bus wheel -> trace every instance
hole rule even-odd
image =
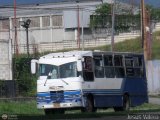
[[[129,111],[130,107],[130,100],[128,95],[124,95],[123,100],[123,111]]]
[[[128,95],[124,95],[123,98],[123,106],[121,107],[114,107],[114,111],[116,112],[121,111],[129,111],[130,107],[130,100]]]
[[[53,110],[51,109],[44,109],[45,115],[48,115],[52,114]]]
[[[94,102],[92,97],[87,97],[86,103],[86,107],[81,109],[82,112],[91,112],[89,113],[93,112],[96,112],[96,108],[94,106]]]
[[[122,107],[114,107],[114,111],[116,112],[121,111],[123,111]]]
[[[52,112],[55,114],[65,114],[65,110],[63,109],[56,109]]]

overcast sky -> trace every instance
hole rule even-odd
[[[51,2],[65,1],[67,0],[16,0],[17,2],[17,4],[37,4]],[[160,7],[160,0],[146,0],[144,1],[148,4],[154,5],[152,6]],[[0,0],[0,6],[7,5],[13,5],[13,1],[15,0]],[[119,0],[122,1],[128,1],[126,0]],[[138,2],[139,1],[141,0],[134,0]]]

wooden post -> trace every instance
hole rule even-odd
[[[146,32],[147,28],[146,30],[147,24],[146,20],[147,21],[146,17],[147,19],[146,15],[146,11],[145,7],[144,0],[141,0],[141,9],[142,23],[142,37],[143,45],[144,53],[144,57],[145,61],[148,60],[148,56],[147,47],[148,49],[147,44],[147,30]]]

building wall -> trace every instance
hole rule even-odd
[[[148,86],[148,90],[149,94],[153,95],[154,94],[160,94],[160,60],[154,60],[152,61],[148,61],[147,66],[147,72]]]
[[[2,32],[1,30],[0,35],[0,80],[12,80],[12,56],[11,47],[11,43],[10,45],[11,41],[9,39],[9,32]]]

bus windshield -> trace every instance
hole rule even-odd
[[[69,63],[63,64],[59,66],[47,64],[40,64],[40,67],[39,72],[40,76],[51,76],[47,79],[55,79],[64,78],[73,77],[77,77],[77,72],[76,65],[77,67],[76,62],[71,62]]]

